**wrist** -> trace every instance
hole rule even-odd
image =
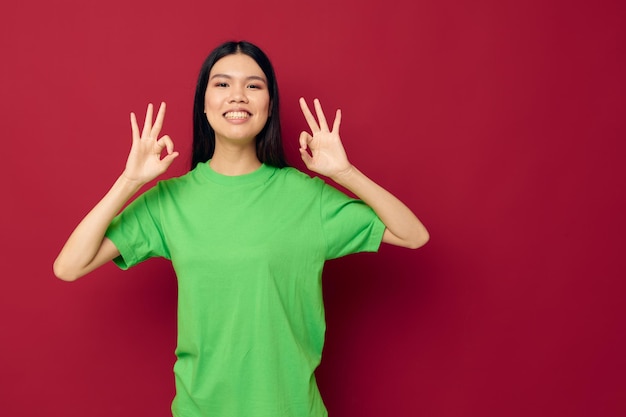
[[[131,176],[130,176],[124,171],[119,177],[117,182],[122,186],[125,188],[130,189],[136,191],[140,189],[146,182],[136,179]]]
[[[353,176],[358,173],[357,168],[351,164],[345,168],[340,170],[331,176],[330,177],[333,181],[341,185],[348,183]]]

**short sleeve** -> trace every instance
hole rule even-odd
[[[322,225],[327,247],[326,259],[332,259],[358,252],[376,252],[379,248],[385,228],[385,226],[373,210],[361,200],[353,199],[329,185],[324,184],[321,196],[321,203]]]
[[[165,240],[160,219],[159,187],[158,185],[138,197],[113,219],[105,234],[115,245],[121,254],[113,260],[121,269],[127,269],[139,263],[152,257],[163,257],[169,259],[170,257]]]

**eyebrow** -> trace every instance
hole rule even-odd
[[[246,82],[247,81],[252,80],[257,80],[267,84],[267,82],[264,77],[252,75],[254,76],[251,76],[245,77]],[[229,75],[225,74],[215,74],[208,80],[211,80],[215,78],[222,78],[233,79],[233,77]]]

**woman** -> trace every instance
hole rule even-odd
[[[215,49],[206,60],[200,72],[194,104],[194,148],[190,173],[158,183],[117,214],[143,185],[165,172],[178,155],[169,136],[159,137],[165,114],[165,103],[161,104],[153,123],[153,107],[149,104],[141,133],[135,115],[130,113],[133,142],[125,169],[111,189],[74,230],[54,264],[55,275],[64,280],[75,280],[111,260],[124,269],[153,256],[171,259],[178,278],[179,292],[177,358],[175,366],[176,396],[172,405],[173,416],[327,416],[313,374],[321,358],[325,328],[320,276],[325,260],[360,251],[376,251],[381,242],[412,248],[423,246],[429,235],[419,220],[403,203],[362,174],[347,158],[339,136],[341,113],[338,109],[330,129],[318,100],[314,101],[315,118],[304,99],[300,99],[300,106],[311,131],[300,134],[300,154],[307,167],[352,191],[360,200],[351,199],[325,183],[286,166],[281,143],[278,92],[272,65],[260,48],[246,42],[228,42]]]

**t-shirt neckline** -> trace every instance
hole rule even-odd
[[[241,175],[236,175],[232,176],[221,174],[213,170],[209,164],[210,160],[204,163],[199,163],[196,168],[204,177],[213,182],[223,185],[244,185],[258,183],[262,183],[268,180],[275,171],[277,169],[263,163],[258,169],[249,173]]]

